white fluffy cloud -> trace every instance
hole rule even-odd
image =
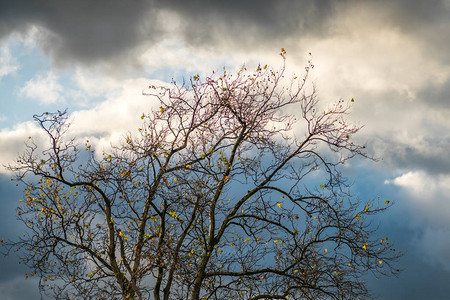
[[[385,183],[395,185],[401,188],[402,192],[408,196],[402,201],[408,201],[408,204],[401,204],[405,207],[409,207],[416,211],[417,220],[410,220],[418,225],[424,223],[437,225],[450,224],[450,175],[447,174],[433,175],[428,174],[422,171],[410,171],[391,180],[386,180]]]
[[[58,79],[56,75],[52,72],[48,72],[47,74],[40,74],[28,81],[23,88],[19,91],[19,95],[31,99],[36,100],[44,104],[50,104],[64,101],[62,94],[64,90],[62,86],[58,83]]]
[[[111,144],[117,143],[127,132],[136,133],[142,121],[139,117],[144,113],[148,113],[151,109],[160,105],[158,99],[142,95],[142,91],[151,83],[157,85],[165,84],[160,81],[150,81],[144,78],[131,79],[119,82],[115,80],[105,80],[101,77],[79,73],[76,79],[80,93],[88,97],[98,97],[100,92],[105,98],[99,103],[87,109],[83,109],[71,112],[69,118],[71,125],[68,138],[73,137],[82,143],[87,138],[97,150],[97,154],[101,155],[102,150],[108,150]],[[31,135],[37,144],[45,146],[46,139],[40,129],[32,122],[26,122],[15,125],[12,129],[7,128],[0,130],[0,166],[13,163],[19,153],[23,152],[25,148],[25,142]],[[1,167],[0,172],[6,172],[5,168]]]
[[[9,75],[9,74],[13,73],[19,69],[19,65],[17,61],[11,54],[8,43],[4,43],[0,44],[0,80],[5,76]]]
[[[7,172],[5,167],[9,164],[13,164],[19,154],[25,150],[25,142],[28,138],[30,136],[34,137],[40,143],[43,139],[42,135],[37,126],[31,122],[24,122],[26,123],[21,123],[15,126],[11,129],[0,129],[0,172],[2,173]]]
[[[101,89],[110,91],[105,93],[105,99],[96,105],[88,109],[76,111],[71,114],[71,119],[73,124],[71,132],[76,135],[113,135],[119,132],[124,135],[128,130],[133,130],[137,128],[142,113],[148,113],[151,107],[157,104],[157,99],[142,95],[142,91],[149,85],[150,81],[145,78],[136,78],[118,82],[112,81],[108,84],[103,83],[104,85]],[[102,79],[91,77],[90,80],[101,84]],[[86,82],[86,79],[79,78],[79,82]],[[85,86],[87,93],[91,88]]]

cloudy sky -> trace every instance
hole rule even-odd
[[[395,206],[380,218],[381,229],[406,253],[398,266],[404,270],[398,278],[367,278],[370,288],[383,299],[445,299],[450,293],[450,150],[450,0],[370,0],[234,1],[181,1],[106,1],[16,0],[0,2],[0,165],[10,163],[22,148],[25,138],[38,132],[32,122],[32,114],[68,108],[72,118],[74,131],[79,137],[88,137],[98,146],[107,145],[138,124],[139,116],[153,105],[154,99],[142,96],[142,90],[151,83],[166,82],[195,74],[206,75],[225,66],[233,69],[245,64],[251,66],[268,63],[276,67],[282,63],[278,54],[282,46],[288,51],[288,67],[301,73],[311,51],[315,67],[313,77],[322,101],[355,98],[351,119],[365,125],[358,138],[367,142],[369,152],[380,158],[380,162],[355,161],[346,172],[355,180],[354,193],[363,199],[378,197],[395,202]],[[36,281],[24,279],[26,270],[12,255],[5,259],[0,257],[0,299],[39,299]],[[18,234],[23,227],[15,219],[15,209],[22,191],[15,186],[5,168],[0,166],[0,237],[6,239]]]

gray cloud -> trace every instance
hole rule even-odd
[[[406,29],[408,28],[414,30],[423,27],[424,24],[435,24],[448,17],[450,6],[445,0],[430,0],[426,1],[416,0],[399,0],[393,1],[373,0],[375,1],[370,1],[372,4],[380,6],[391,13],[388,14],[391,20]]]
[[[383,137],[374,141],[371,147],[380,149],[382,147],[386,149],[380,153],[384,162],[392,166],[396,169],[405,170],[423,170],[430,174],[450,174],[450,157],[448,154],[448,149],[450,149],[450,137],[436,137],[428,137],[423,139],[422,143],[426,144],[430,151],[425,152],[417,147],[410,145],[403,144],[394,139]],[[373,145],[373,144],[381,143],[383,145]],[[422,147],[424,145],[417,145]]]
[[[445,64],[450,63],[450,53],[447,51],[450,44],[450,28],[449,24],[450,20],[450,2],[446,0],[433,0],[427,1],[413,0],[384,1],[378,0],[373,3],[381,6],[386,14],[385,20],[391,24],[394,28],[399,28],[405,33],[412,36],[426,46],[428,56],[440,56]]]
[[[0,37],[5,36],[14,31],[25,32],[32,25],[47,29],[48,34],[39,41],[44,50],[59,62],[66,60],[74,60],[89,63],[98,60],[102,60],[119,55],[137,45],[144,39],[151,38],[158,29],[152,25],[153,19],[147,17],[152,5],[151,1],[123,1],[119,0],[107,1],[71,1],[43,0],[37,1],[17,0],[0,2]]]
[[[24,281],[23,277],[14,277],[16,278],[9,277],[7,281],[0,282],[0,295],[3,300],[19,300],[42,299],[47,299],[40,297],[38,287],[38,283],[39,279],[35,277]]]
[[[334,0],[318,1],[216,1],[123,1],[119,0],[109,1],[67,1],[45,0],[34,1],[16,0],[16,1],[0,1],[0,38],[15,31],[24,32],[32,25],[44,28],[49,32],[39,40],[41,47],[58,62],[77,61],[87,63],[119,56],[143,44],[163,39],[165,26],[173,20],[158,19],[158,11],[166,10],[176,14],[184,21],[180,32],[188,44],[200,46],[229,43],[244,46],[266,44],[276,39],[281,40],[295,32],[311,34],[321,32],[326,26],[326,20],[332,13]]]
[[[430,263],[432,259],[428,253],[424,254],[417,250],[417,246],[411,243],[416,234],[415,230],[409,230],[398,224],[388,224],[395,228],[395,232],[389,232],[389,237],[394,240],[399,249],[406,251],[405,256],[402,257],[398,266],[402,271],[398,278],[394,277],[383,277],[378,279],[368,276],[368,286],[379,299],[386,300],[409,299],[446,299],[450,291],[450,287],[448,283],[450,279],[450,272],[441,265]],[[415,217],[410,215],[409,217]]]
[[[218,1],[211,5],[211,1],[169,1],[160,3],[161,7],[174,11],[180,14],[187,26],[185,26],[183,32],[187,42],[196,45],[200,44],[205,46],[218,44],[222,45],[231,44],[235,47],[249,47],[258,48],[262,45],[277,44],[286,39],[308,35],[321,35],[327,32],[329,19],[333,13],[336,1],[332,0],[318,1],[309,0],[303,1],[272,1],[268,0],[258,1],[234,1]]]
[[[440,84],[438,83],[431,83],[426,87],[419,91],[418,96],[422,101],[435,108],[442,110],[447,110],[450,114],[450,77],[446,81]]]
[[[277,45],[285,46],[287,42],[307,36],[322,36],[333,34],[333,19],[338,8],[345,12],[345,8],[360,7],[371,10],[373,18],[380,19],[409,34],[416,35],[424,41],[445,46],[449,43],[448,15],[450,7],[441,0],[422,1],[418,0],[383,1],[375,0],[362,2],[353,0],[342,1],[332,0],[272,1],[268,0],[250,1],[208,1],[204,0],[184,1],[180,0],[168,1],[155,0],[151,1],[143,1],[99,0],[95,1],[21,0],[10,1],[2,0],[0,4],[0,38],[14,31],[24,32],[32,25],[43,27],[49,32],[40,41],[42,47],[58,63],[71,61],[82,62],[88,64],[113,58],[120,58],[142,45],[150,45],[154,42],[164,39],[166,25],[174,20],[161,19],[158,12],[165,10],[174,13],[180,17],[183,23],[179,30],[186,43],[196,46],[231,51],[236,48],[245,49]],[[441,50],[439,55],[448,55],[446,51]],[[436,32],[436,26],[442,30]],[[349,20],[354,16],[348,15]]]

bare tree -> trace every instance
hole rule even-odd
[[[11,168],[25,185],[25,197],[17,212],[19,217],[28,227],[27,235],[15,241],[4,242],[6,248],[15,250],[39,278],[42,292],[57,299],[326,299],[367,299],[369,293],[361,276],[368,272],[378,275],[395,274],[392,263],[399,257],[386,238],[377,237],[376,228],[370,224],[370,217],[385,210],[391,203],[363,202],[350,196],[350,185],[339,170],[342,165],[355,156],[367,157],[362,146],[351,141],[360,128],[345,121],[352,101],[342,101],[320,108],[314,87],[306,88],[307,76],[313,65],[308,63],[304,77],[285,79],[285,65],[278,71],[262,65],[252,72],[243,67],[236,75],[225,71],[202,80],[194,75],[188,84],[160,87],[150,86],[145,93],[160,100],[159,110],[142,115],[143,124],[136,134],[129,134],[108,153],[95,153],[88,140],[81,146],[73,139],[67,139],[69,127],[67,112],[47,113],[35,116],[35,120],[48,136],[50,144],[44,151],[30,138],[26,150]]]

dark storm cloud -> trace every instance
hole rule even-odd
[[[234,48],[246,49],[282,44],[290,40],[295,41],[305,36],[325,36],[333,33],[333,20],[337,8],[345,12],[347,8],[356,6],[369,8],[374,18],[383,18],[394,27],[413,35],[421,35],[421,39],[434,43],[446,38],[446,45],[450,35],[444,36],[449,30],[447,25],[449,8],[442,0],[360,1],[351,0],[343,1],[331,0],[273,1],[269,0],[249,1],[212,1],[200,0],[186,1],[180,0],[168,1],[156,0],[150,1],[98,0],[94,1],[28,0],[1,0],[0,5],[0,38],[14,31],[24,32],[31,25],[36,25],[44,28],[50,33],[40,40],[41,47],[59,63],[73,60],[88,63],[115,58],[137,48],[141,45],[150,45],[154,42],[164,39],[164,26],[174,21],[162,18],[157,14],[163,9],[179,16],[183,22],[179,32],[188,44],[199,47],[220,48],[225,51],[230,51]],[[437,25],[442,32],[432,31]]]
[[[32,24],[48,29],[49,34],[40,40],[41,45],[45,51],[58,61],[76,60],[89,63],[98,60],[104,60],[124,53],[143,43],[162,39],[164,32],[162,28],[173,20],[167,19],[158,19],[158,12],[165,10],[176,14],[183,20],[182,33],[187,43],[202,46],[231,41],[235,46],[240,44],[245,45],[255,42],[263,44],[271,41],[275,38],[282,39],[297,31],[310,34],[318,32],[326,25],[325,19],[332,14],[333,1],[271,1],[267,0],[257,1],[126,1],[119,0],[73,1],[44,0],[30,1],[26,0],[0,1],[0,38],[14,31],[25,32]]]
[[[297,1],[293,0],[277,1],[266,0],[252,1],[241,1],[237,0],[223,1],[196,0],[192,1],[174,0],[176,1],[160,1],[159,6],[177,12],[187,21],[183,31],[189,43],[207,45],[213,43],[225,44],[231,42],[237,45],[259,47],[257,46],[291,39],[296,40],[305,36],[323,37],[335,33],[333,27],[337,17],[351,19],[355,16],[350,14],[346,15],[346,11],[350,12],[352,8],[359,8],[354,13],[364,9],[370,11],[371,18],[381,20],[393,27],[422,40],[441,45],[450,43],[450,30],[449,22],[450,4],[445,4],[445,0],[399,0],[395,1],[373,0],[362,1],[358,0],[305,0]],[[337,10],[342,13],[338,17]],[[371,23],[370,17],[366,22]]]
[[[14,31],[24,32],[32,25],[43,27],[49,31],[49,35],[39,41],[46,52],[58,60],[73,59],[89,63],[95,60],[108,58],[120,54],[137,45],[143,40],[155,35],[156,26],[152,26],[153,19],[147,16],[151,10],[151,2],[139,1],[123,1],[119,0],[105,1],[75,1],[41,0],[33,1],[21,0],[7,1],[0,1],[0,37],[3,37]],[[154,31],[146,32],[145,28]]]
[[[218,1],[214,2],[208,1],[186,1],[179,0],[173,1],[161,2],[159,6],[180,13],[187,25],[184,29],[184,34],[187,42],[196,45],[201,44],[207,47],[212,44],[225,45],[231,43],[235,47],[251,47],[256,48],[260,46],[275,43],[288,38],[299,38],[305,35],[319,35],[326,32],[329,24],[328,20],[333,14],[336,1],[329,0],[317,1],[312,0],[300,1],[273,1],[269,0],[253,1]]]

